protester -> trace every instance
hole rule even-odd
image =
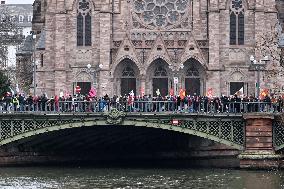
[[[283,108],[284,102],[283,97],[272,95],[271,96],[267,94],[260,99],[255,98],[253,95],[242,97],[236,94],[232,96],[227,96],[223,95],[220,97],[202,96],[194,94],[193,96],[188,95],[184,96],[177,95],[161,96],[161,94],[154,96],[151,95],[135,96],[132,91],[129,95],[119,96],[115,95],[111,98],[107,93],[103,97],[99,97],[92,95],[75,95],[57,96],[49,98],[44,94],[37,96],[28,95],[27,97],[23,94],[12,94],[8,92],[1,100],[0,105],[0,111],[38,111],[71,112],[98,112],[109,111],[114,108],[118,109],[119,111],[138,112],[162,112],[166,111],[171,112],[206,113],[232,113],[255,112],[283,112]]]

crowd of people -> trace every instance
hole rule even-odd
[[[276,97],[273,95],[266,95],[263,99],[258,99],[251,95],[249,96],[241,97],[237,95],[230,96],[212,97],[194,95],[180,96],[153,96],[149,95],[139,96],[128,95],[120,96],[115,95],[111,98],[107,94],[102,97],[91,97],[88,95],[78,95],[56,96],[48,98],[45,94],[37,96],[18,94],[12,95],[11,93],[7,93],[0,101],[0,111],[4,112],[15,111],[45,111],[68,112],[98,112],[109,111],[110,109],[115,108],[121,111],[138,112],[159,112],[163,111],[178,112],[208,112],[217,113],[228,112],[232,113],[249,112],[258,112],[263,111],[282,112],[283,110],[284,98],[280,97]]]

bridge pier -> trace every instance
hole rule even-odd
[[[250,113],[242,115],[246,122],[245,131],[245,147],[244,152],[239,155],[240,163],[240,168],[259,169],[275,169],[279,168],[282,159],[282,155],[276,153],[273,143],[273,125],[274,115],[269,113]]]

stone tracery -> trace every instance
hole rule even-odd
[[[92,40],[92,31],[91,27],[92,27],[91,9],[89,0],[79,0],[78,4],[77,15],[77,46],[91,46]]]
[[[230,45],[244,45],[244,12],[243,1],[241,0],[232,0],[230,10]]]
[[[181,22],[183,18],[186,14],[188,9],[187,8],[189,5],[190,0],[134,0],[133,3],[133,8],[135,13],[139,18],[141,22],[146,24],[149,25],[160,28],[166,28],[164,27],[175,25]]]

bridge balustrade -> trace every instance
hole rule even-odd
[[[279,104],[275,103],[259,102],[231,102],[218,104],[210,102],[208,103],[203,102],[185,103],[179,103],[175,101],[135,101],[130,103],[126,102],[118,103],[120,102],[111,102],[89,101],[60,101],[57,103],[39,103],[24,105],[14,106],[11,104],[3,104],[0,107],[0,113],[13,112],[78,112],[105,112],[109,111],[114,108],[120,111],[127,112],[173,112],[196,113],[238,113],[261,112],[283,112],[283,106]]]

